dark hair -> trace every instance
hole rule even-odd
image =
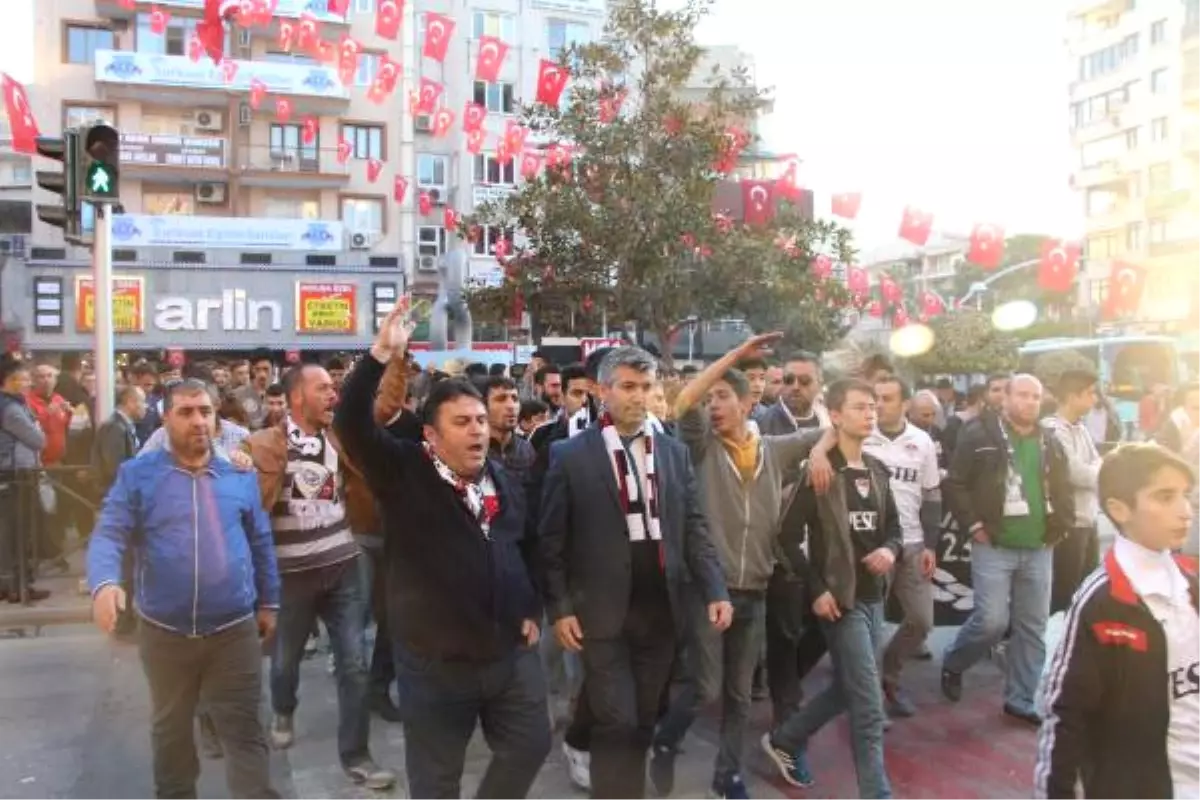
[[[864,376],[869,376],[873,373],[881,370],[890,374],[894,372],[894,367],[888,358],[881,354],[873,354],[864,359],[860,367],[861,371]]]
[[[154,365],[148,362],[143,361],[136,364],[131,368],[130,373],[132,377],[137,378],[146,375],[152,375],[157,378],[158,372]]]
[[[243,427],[249,427],[249,418],[243,405],[230,393],[226,393],[221,399],[217,413],[219,418],[230,421]]]
[[[1104,457],[1098,476],[1098,492],[1101,509],[1107,514],[1107,500],[1112,499],[1119,500],[1132,508],[1136,506],[1136,494],[1148,485],[1156,473],[1163,469],[1173,469],[1185,476],[1189,484],[1189,492],[1196,486],[1196,477],[1192,467],[1186,461],[1160,445],[1146,442],[1123,443]]]
[[[194,378],[207,384],[211,384],[215,382],[211,369],[206,365],[195,363],[187,365],[182,371],[182,377],[187,378]]]
[[[587,370],[584,364],[578,363],[574,363],[566,366],[561,369],[561,377],[564,389],[568,387],[571,381],[583,379],[594,379],[594,377],[588,374]]]
[[[851,392],[858,392],[866,394],[873,398],[877,398],[872,385],[863,380],[855,378],[847,378],[836,381],[828,387],[826,398],[826,405],[831,410],[841,410]]]
[[[968,390],[966,396],[966,401],[967,405],[975,405],[984,402],[987,394],[987,384],[976,383],[971,385]]]
[[[4,356],[0,361],[0,382],[7,381],[10,376],[22,370],[29,371],[29,366],[27,363],[9,356]]]
[[[169,412],[173,406],[177,395],[192,395],[203,392],[212,400],[212,394],[209,385],[200,380],[193,378],[185,378],[187,379],[169,381],[164,385],[163,398],[163,413]]]
[[[1010,381],[1013,377],[1012,373],[1002,372],[1000,373],[993,373],[989,375],[986,381],[986,387],[990,388],[990,385],[998,381]]]
[[[602,347],[594,351],[586,357],[583,363],[586,376],[594,381],[598,381],[599,372],[600,366],[604,359],[614,348],[612,347]],[[564,383],[567,381],[564,376]]]
[[[62,371],[73,371],[82,368],[82,358],[81,354],[74,352],[66,352],[62,354],[60,361]]]
[[[286,397],[287,394],[282,383],[273,383],[267,387],[265,394],[268,397]]]
[[[498,362],[490,365],[488,369],[488,374],[491,376],[503,376],[507,374],[507,366],[503,363]]]
[[[899,387],[902,401],[908,401],[912,399],[913,395],[912,389],[908,383],[899,376],[890,373],[874,381],[875,386],[883,384],[894,384]]]
[[[464,374],[467,378],[483,378],[488,376],[488,366],[478,362],[474,362],[469,364],[465,367]]]
[[[531,355],[531,360],[536,358],[545,361],[549,361],[550,359],[546,352],[541,349],[535,349]]]
[[[743,373],[751,369],[757,369],[766,370],[768,366],[766,360],[759,356],[750,356],[739,359],[735,368]]]
[[[254,365],[262,361],[267,361],[274,364],[273,356],[270,350],[263,348],[254,350],[249,360],[250,365]]]
[[[819,367],[819,357],[810,351],[802,350],[797,350],[789,354],[784,360],[784,364],[795,362],[810,363]]]
[[[1061,400],[1069,396],[1081,394],[1097,384],[1098,378],[1096,374],[1090,370],[1071,369],[1063,372],[1060,376],[1054,390],[1055,396]]]
[[[549,412],[549,408],[547,404],[539,400],[526,400],[521,403],[519,414],[519,421],[527,421],[536,416]]]
[[[176,370],[177,368],[168,363],[163,362],[156,365],[156,375],[166,375]]]
[[[501,375],[499,376],[489,376],[476,384],[479,388],[482,398],[486,404],[490,399],[490,395],[494,390],[515,391],[519,388],[514,380],[506,376]]]
[[[425,401],[422,411],[422,424],[436,427],[436,422],[441,406],[462,397],[474,398],[482,404],[484,401],[479,392],[470,382],[463,378],[448,378],[433,385]]]
[[[557,374],[561,375],[561,370],[557,365],[550,363],[538,369],[534,375],[534,381],[536,385],[544,385],[546,375]]]
[[[122,405],[132,396],[137,392],[140,391],[140,387],[130,385],[126,385],[115,392],[114,400],[116,408]]]
[[[749,381],[743,372],[739,369],[728,369],[716,380],[726,382],[734,392],[738,399],[743,399],[749,396],[750,390]]]
[[[944,377],[939,379],[938,379],[935,385],[935,389],[953,389],[955,384],[948,378]]]
[[[328,358],[324,365],[326,370],[338,370],[343,371],[347,369],[345,362],[342,358],[335,356]]]
[[[290,404],[292,394],[300,387],[306,370],[311,367],[320,367],[320,364],[305,363],[301,363],[293,366],[284,372],[281,377],[280,384],[283,389],[285,397]]]

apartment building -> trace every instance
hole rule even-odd
[[[1106,282],[1113,259],[1135,263],[1147,268],[1147,279],[1139,321],[1170,326],[1195,314],[1200,281],[1196,267],[1200,253],[1200,184],[1197,177],[1200,146],[1198,0],[1074,0],[1070,3],[1068,48],[1075,72],[1070,87],[1069,118],[1073,145],[1079,156],[1071,178],[1085,206],[1087,271],[1081,283],[1081,303],[1099,307],[1108,291]]]

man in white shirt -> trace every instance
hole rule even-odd
[[[931,579],[935,568],[941,515],[940,488],[941,477],[935,444],[928,434],[906,420],[912,390],[901,378],[888,375],[875,384],[878,417],[876,430],[864,441],[864,451],[882,461],[891,473],[890,487],[895,501],[903,537],[904,552],[895,567],[891,589],[903,610],[903,621],[883,652],[882,673],[887,713],[895,718],[915,715],[915,706],[899,684],[902,666],[921,650],[934,623],[934,603]]]

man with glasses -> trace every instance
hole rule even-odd
[[[780,402],[764,410],[756,419],[763,435],[785,435],[799,430],[828,427],[829,417],[820,399],[822,389],[820,364],[817,355],[799,350],[786,359],[783,370],[783,384]]]

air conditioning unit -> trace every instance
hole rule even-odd
[[[197,203],[206,204],[221,204],[225,202],[226,192],[226,188],[225,184],[219,183],[198,183],[195,188],[195,198]]]
[[[193,121],[195,128],[199,130],[210,131],[221,131],[223,128],[223,116],[219,112],[201,109],[193,113]]]
[[[252,110],[248,102],[242,102],[239,104],[238,123],[240,127],[247,127],[251,125],[252,119]]]
[[[414,120],[414,130],[421,132],[431,132],[433,127],[432,115],[421,114],[423,115],[417,115]]]
[[[377,242],[378,233],[373,231],[353,231],[349,233],[348,247],[352,250],[370,250]]]
[[[423,255],[418,258],[418,271],[423,272],[436,272],[438,268],[436,256],[428,255]]]

